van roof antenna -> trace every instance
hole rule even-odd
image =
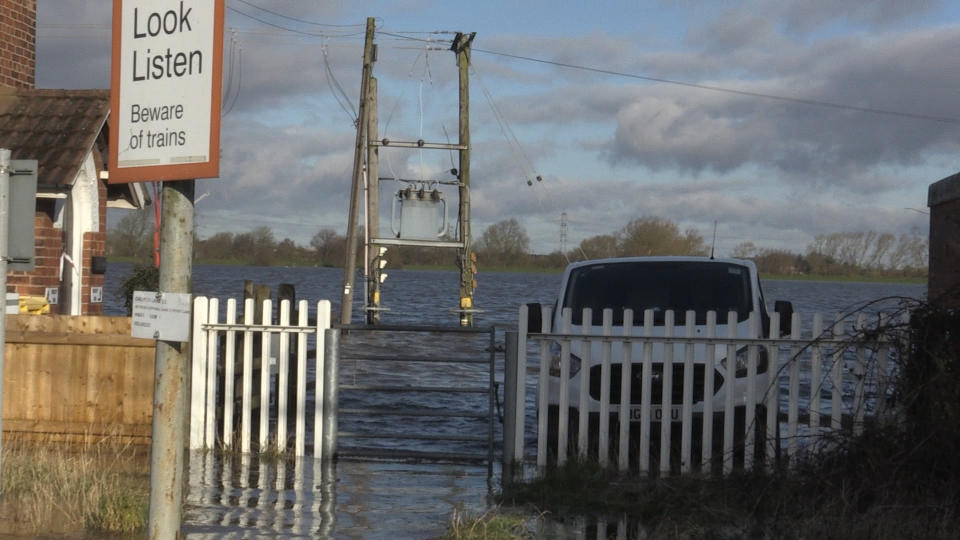
[[[715,246],[716,242],[717,222],[717,220],[714,221],[713,233],[713,237],[711,245],[711,249],[710,258],[712,261],[714,258]]]

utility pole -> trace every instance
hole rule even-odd
[[[450,49],[456,53],[459,76],[459,156],[459,227],[462,246],[459,251],[460,285],[459,291],[460,303],[460,326],[473,326],[473,298],[475,286],[473,274],[474,262],[471,244],[470,223],[470,142],[469,109],[469,75],[470,47],[476,33],[465,34],[458,32]]]
[[[357,211],[359,203],[359,193],[364,174],[365,150],[367,143],[367,118],[366,114],[368,90],[374,58],[374,18],[370,17],[366,22],[366,31],[363,58],[363,64],[358,113],[354,163],[348,217],[346,257],[344,268],[343,290],[340,321],[341,325],[349,325],[352,317],[352,309],[354,282],[356,272],[357,244]]]
[[[371,243],[370,239],[379,237],[379,147],[368,143],[378,138],[378,87],[376,78],[371,77],[368,83],[367,133],[368,137],[366,148],[367,172],[366,219],[366,269],[365,276],[367,281],[366,324],[378,324],[381,319],[380,309],[381,263],[383,259],[378,245]]]

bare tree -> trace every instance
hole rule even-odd
[[[618,233],[619,245],[618,253],[625,256],[638,255],[706,255],[708,251],[703,239],[695,229],[689,229],[681,233],[678,226],[671,221],[656,217],[646,217],[632,220]]]
[[[154,212],[152,208],[148,208],[126,213],[109,232],[107,236],[107,250],[110,255],[131,257],[139,259],[148,259],[151,255],[153,248]]]
[[[327,266],[337,264],[342,264],[344,256],[345,242],[345,237],[338,234],[333,228],[321,228],[318,232],[314,234],[310,241],[310,246],[316,251],[316,258],[319,263]]]
[[[474,249],[481,255],[488,264],[515,264],[522,261],[528,253],[529,247],[529,238],[523,226],[516,219],[512,218],[494,224],[485,229],[481,236],[474,245]]]
[[[743,242],[734,247],[731,253],[731,257],[745,259],[753,257],[757,255],[758,249],[754,243],[749,241],[747,242]]]
[[[617,237],[611,234],[599,235],[583,240],[578,247],[580,251],[586,258],[592,259],[616,257],[619,253],[619,249]]]
[[[197,258],[221,260],[238,259],[237,254],[233,251],[234,243],[234,237],[233,233],[227,232],[218,232],[212,236],[198,242],[197,253]]]

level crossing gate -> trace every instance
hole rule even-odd
[[[224,311],[218,298],[194,298],[189,448],[232,448],[244,454],[271,450],[324,459],[395,459],[486,462],[492,471],[497,433],[495,328],[408,326],[363,326],[331,327],[329,301],[291,303],[285,299],[277,307],[268,299],[258,306],[249,298],[239,314],[237,300],[226,300]]]

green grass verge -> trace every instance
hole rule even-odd
[[[499,510],[494,510],[480,515],[472,515],[461,512],[455,511],[445,534],[439,537],[439,540],[510,540],[531,537],[531,518],[520,512],[506,512]]]
[[[4,441],[2,461],[3,488],[0,492],[0,504],[3,508],[0,529],[16,530],[20,534],[40,534],[89,532],[130,533],[143,530],[146,526],[149,497],[149,459],[141,449],[108,438],[99,442],[73,446]]]

